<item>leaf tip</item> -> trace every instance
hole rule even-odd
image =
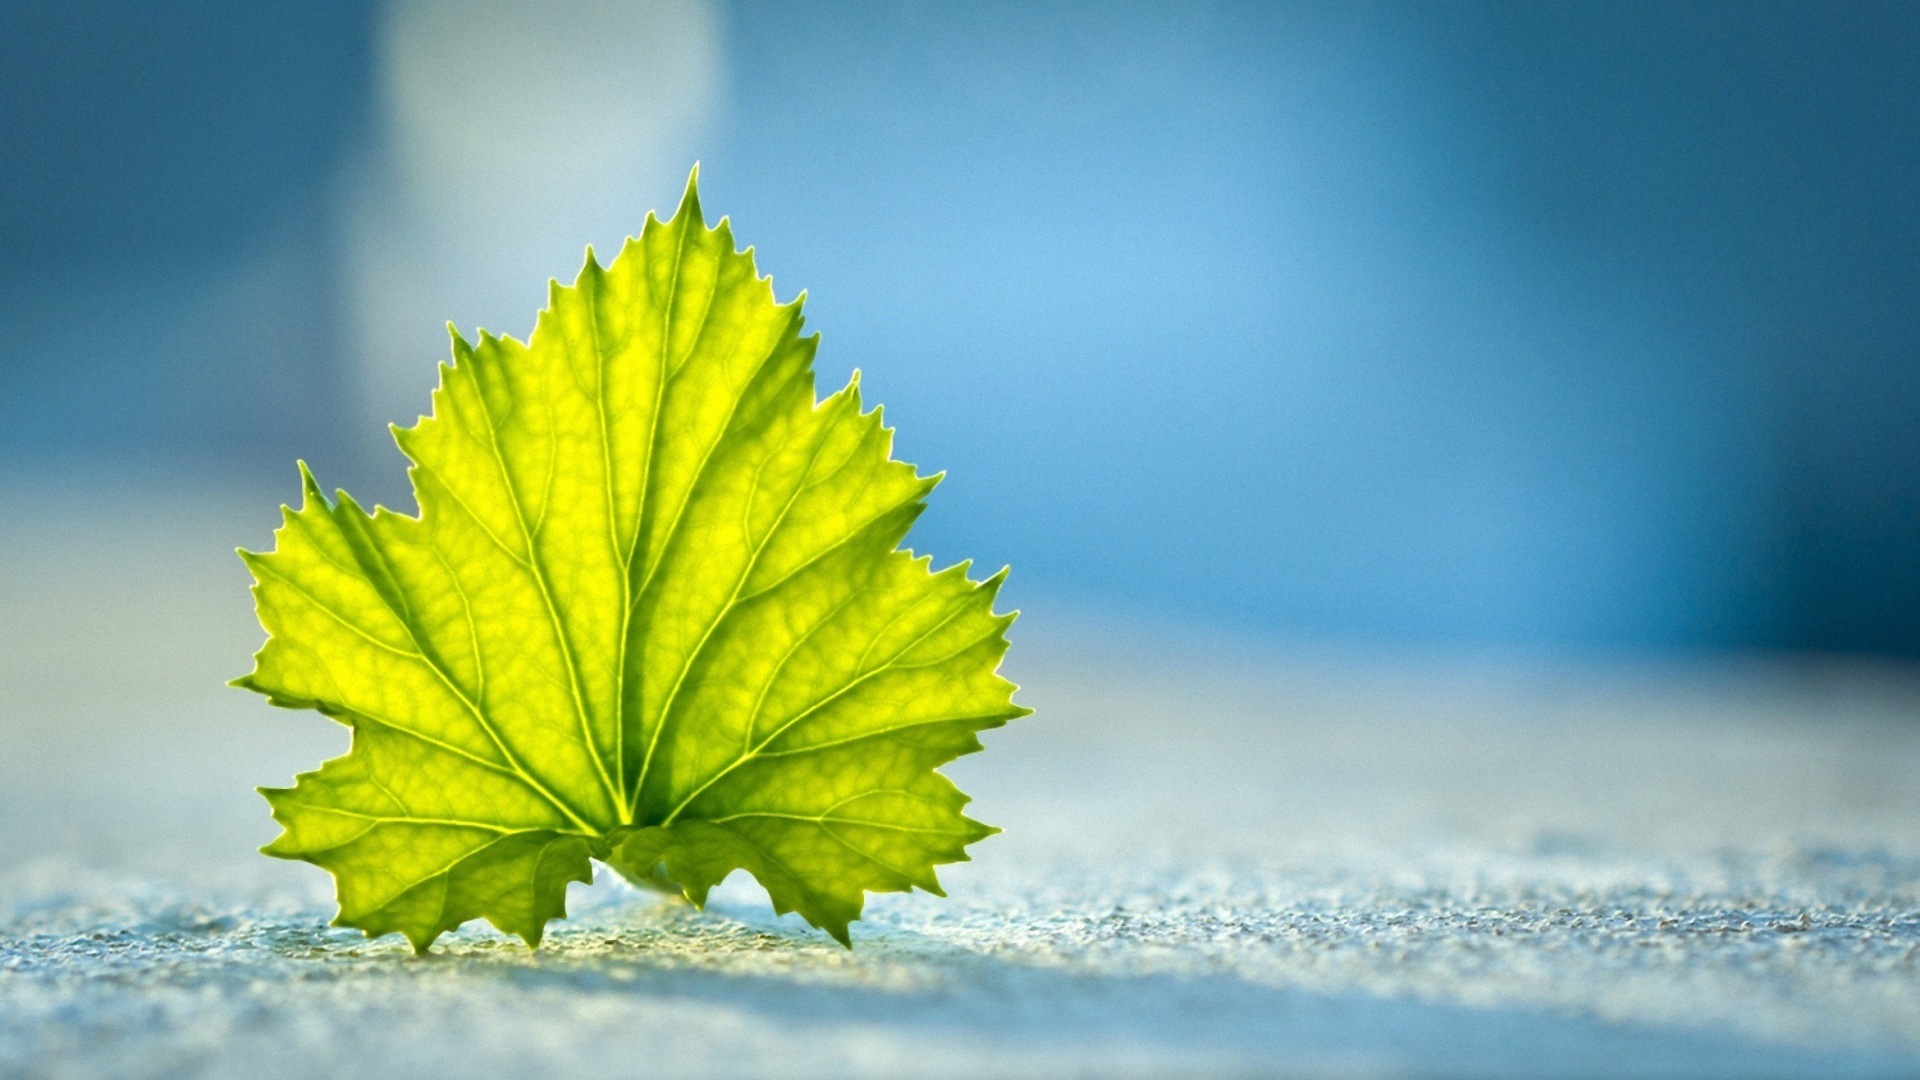
[[[705,223],[701,208],[698,190],[699,163],[695,162],[690,171],[682,199],[673,219],[676,223],[689,214],[692,222],[704,227]]]
[[[311,469],[304,459],[297,459],[296,463],[301,480],[303,494],[310,501],[317,501],[325,505],[326,499]]]

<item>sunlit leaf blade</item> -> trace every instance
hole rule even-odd
[[[265,554],[245,553],[267,641],[242,684],[287,707],[314,708],[354,728],[350,753],[266,795],[285,830],[266,852],[320,864],[337,878],[341,924],[406,937],[423,951],[442,932],[479,917],[536,945],[548,920],[563,917],[567,882],[591,880],[590,855],[638,881],[673,884],[698,904],[733,869],[753,873],[781,911],[795,911],[844,942],[868,891],[940,889],[934,870],[992,831],[961,813],[967,798],[934,769],[980,747],[976,734],[1025,713],[997,672],[1011,618],[991,608],[1003,574],[981,583],[898,549],[936,481],[895,460],[878,410],[862,412],[857,382],[817,402],[811,365],[818,336],[801,337],[801,299],[781,306],[724,221],[706,228],[693,181],[669,223],[652,218],[605,269],[591,255],[573,287],[554,286],[527,345],[483,333],[471,344],[457,334],[428,415],[395,436],[410,460],[418,517],[326,497],[303,466],[303,494]]]

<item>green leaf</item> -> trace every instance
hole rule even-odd
[[[679,212],[665,224],[653,217],[605,269],[591,253],[573,287],[554,285],[528,344],[482,332],[474,344],[456,334],[427,418],[394,435],[410,460],[418,517],[326,497],[303,464],[303,505],[286,510],[271,553],[244,553],[267,640],[243,684],[284,707],[313,708],[353,728],[352,750],[284,789],[262,789],[285,832],[264,851],[321,865],[337,879],[340,925],[404,934],[417,949],[476,916],[537,946],[548,920],[564,917],[566,883],[591,880],[594,856],[636,881],[678,889],[697,904],[733,869],[749,870],[774,900],[846,943],[867,891],[941,890],[933,867],[966,859],[965,847],[995,831],[962,814],[967,798],[934,768],[980,747],[975,733],[1026,713],[996,670],[1012,618],[991,608],[1005,571],[982,583],[897,549],[936,482],[891,459],[891,431],[861,406],[857,382],[817,403],[811,366],[819,336],[801,337],[801,298],[782,306],[723,221],[708,229],[691,179]]]

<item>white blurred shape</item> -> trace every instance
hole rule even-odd
[[[558,0],[540,4],[498,0],[396,0],[382,21],[377,149],[350,196],[346,227],[349,320],[369,430],[425,412],[437,361],[447,355],[445,326],[450,320],[465,333],[481,326],[524,339],[545,299],[546,279],[573,280],[588,243],[610,256],[653,208],[670,211],[718,102],[723,70],[719,15],[707,0]]]

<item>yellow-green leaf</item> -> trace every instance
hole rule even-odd
[[[706,227],[693,181],[671,221],[652,218],[604,269],[590,252],[574,286],[555,285],[527,344],[485,333],[455,341],[427,417],[394,435],[412,463],[417,517],[326,496],[303,466],[303,505],[286,510],[271,553],[245,553],[267,641],[243,684],[282,706],[315,709],[353,727],[352,749],[286,789],[263,790],[285,832],[264,851],[317,864],[336,877],[342,925],[403,934],[419,949],[473,917],[537,944],[548,920],[564,917],[566,884],[591,880],[594,856],[636,881],[678,889],[698,904],[733,869],[750,871],[774,900],[844,942],[868,891],[940,889],[934,870],[994,830],[962,814],[967,798],[934,769],[980,747],[976,733],[1026,713],[996,671],[1012,617],[992,611],[1003,572],[981,583],[898,549],[936,481],[891,458],[891,434],[876,411],[862,411],[857,382],[817,402],[811,365],[819,336],[802,337],[801,299],[782,305],[723,221]]]

